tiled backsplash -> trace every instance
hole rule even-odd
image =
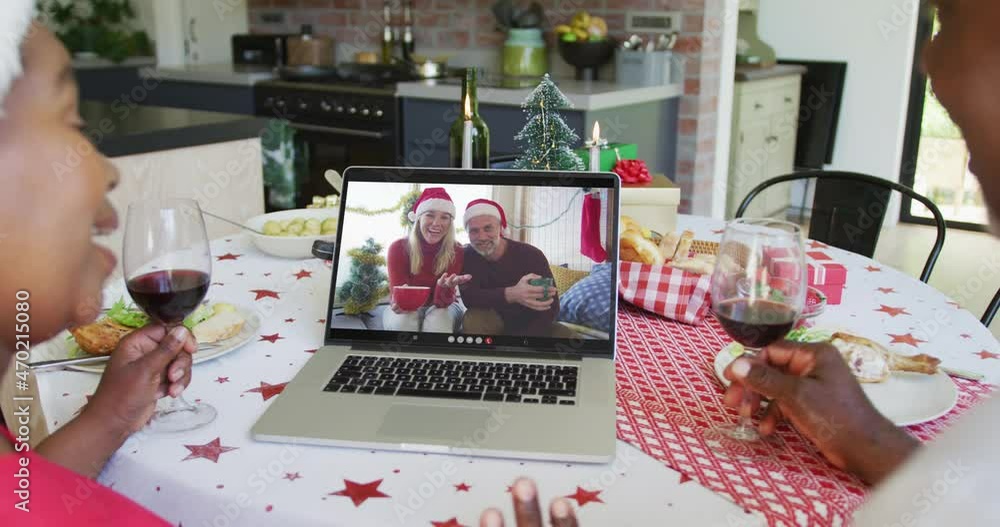
[[[710,210],[714,165],[722,32],[723,0],[540,0],[548,18],[549,26],[566,22],[580,8],[607,20],[610,35],[620,40],[625,38],[625,13],[630,10],[647,11],[662,10],[683,12],[682,31],[676,49],[686,58],[685,93],[681,101],[676,174],[669,175],[683,188],[681,210],[707,214]],[[302,24],[312,24],[315,32],[331,36],[337,41],[338,57],[349,61],[356,51],[378,49],[382,31],[382,0],[249,0],[251,31],[258,33],[296,32]],[[490,7],[495,0],[414,0],[415,22],[415,40],[418,53],[448,53],[466,58],[456,60],[459,64],[478,63],[496,64],[505,35],[496,30]],[[550,62],[553,76],[571,75],[572,70],[553,52]],[[398,0],[392,0],[396,5],[394,12],[399,16]]]

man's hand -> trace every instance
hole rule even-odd
[[[122,340],[108,362],[98,388],[83,413],[96,416],[106,426],[119,428],[129,433],[134,433],[143,427],[153,415],[157,400],[167,395],[178,397],[191,381],[192,354],[197,350],[197,343],[189,331],[183,326],[179,326],[168,333],[164,326],[150,325],[134,332]]]
[[[445,273],[438,279],[437,283],[438,287],[445,288],[453,288],[457,286],[460,286],[468,282],[472,279],[472,275],[468,274],[462,275]]]
[[[533,279],[542,278],[542,277],[534,273],[523,276],[515,286],[508,287],[504,289],[505,298],[508,303],[516,303],[537,311],[546,311],[550,309],[555,299],[556,288],[541,286],[533,286],[528,282]],[[548,296],[548,300],[537,300],[546,296]]]
[[[834,465],[855,473],[870,483],[877,483],[901,464],[918,445],[915,440],[879,413],[872,405],[836,348],[828,344],[801,344],[784,341],[765,348],[756,359],[739,358],[726,369],[725,376],[733,382],[727,391],[724,400],[728,406],[739,408],[745,387],[772,400],[760,424],[760,433],[771,435],[784,416]],[[753,397],[753,410],[758,406],[759,398]]]
[[[512,492],[515,517],[513,527],[544,527],[543,517],[540,508],[536,486],[532,480],[525,478],[520,478],[512,485]],[[551,502],[549,509],[550,527],[576,527],[578,523],[570,503],[564,498],[557,498]],[[480,519],[480,527],[505,527],[504,518],[499,510],[491,508],[483,512]]]

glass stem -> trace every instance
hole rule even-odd
[[[196,405],[193,404],[186,399],[183,393],[176,398],[170,397],[169,394],[165,397],[168,399],[166,407],[163,411],[165,413],[171,413],[181,411],[192,411],[196,409]],[[166,330],[168,334],[181,324],[166,325]],[[168,376],[167,380],[168,390],[171,383]],[[170,375],[168,371],[166,375]]]
[[[752,392],[744,386],[740,406],[738,410],[739,414],[738,427],[741,432],[745,431],[754,430],[751,414],[752,414]],[[752,360],[757,357],[760,350],[755,348],[745,348],[745,355]]]

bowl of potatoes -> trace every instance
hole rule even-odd
[[[313,257],[311,250],[314,242],[318,240],[335,241],[338,227],[338,209],[327,208],[317,209],[296,209],[275,212],[254,217],[247,220],[246,225],[255,230],[263,232],[263,236],[252,232],[251,236],[254,244],[260,251],[277,257],[303,259]]]

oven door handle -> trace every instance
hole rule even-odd
[[[290,122],[289,125],[293,128],[308,131],[331,133],[350,136],[377,139],[382,139],[386,137],[385,133],[336,127],[332,127],[300,123]]]

